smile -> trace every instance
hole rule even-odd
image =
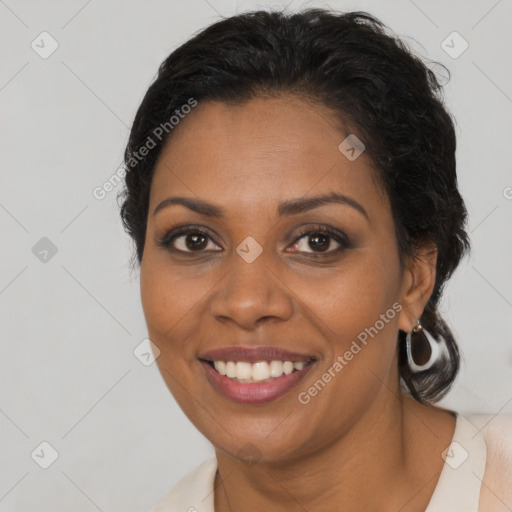
[[[235,379],[240,382],[244,382],[248,383],[255,382],[265,382],[270,381],[283,375],[289,375],[295,371],[299,371],[303,369],[306,363],[302,361],[293,362],[287,361],[274,360],[269,362],[265,361],[260,361],[252,364],[244,361],[235,362],[231,361],[226,362],[222,361],[213,361],[214,368],[221,374],[231,379]]]
[[[276,399],[287,393],[296,386],[309,371],[316,361],[313,358],[308,361],[282,361],[278,360],[250,362],[242,361],[218,361],[199,360],[205,370],[207,379],[215,390],[227,398],[236,402],[252,404],[268,402]]]

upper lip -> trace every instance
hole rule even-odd
[[[251,347],[232,346],[218,349],[209,350],[200,354],[199,359],[210,361],[240,361],[254,363],[262,361],[270,361],[274,360],[298,362],[307,362],[314,358],[313,356],[290,351],[276,347],[269,346]]]

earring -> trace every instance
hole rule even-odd
[[[411,369],[414,373],[425,371],[431,368],[442,356],[446,354],[445,342],[437,342],[429,332],[425,329],[423,327],[419,320],[416,320],[416,324],[413,328],[411,332],[407,333],[406,338],[406,348],[408,363]],[[414,344],[417,345],[421,338],[425,339],[430,348],[430,356],[426,362],[419,365],[414,362],[412,351],[411,340],[413,334],[415,337]]]

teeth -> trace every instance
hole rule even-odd
[[[250,377],[256,381],[262,381],[268,379],[270,376],[270,368],[268,362],[262,361],[264,362],[258,362],[252,365]]]
[[[216,361],[214,364],[216,370],[222,375],[226,375],[227,372],[226,363],[222,361]]]
[[[285,375],[288,375],[292,373],[294,369],[293,364],[291,361],[285,361],[283,364],[283,371]]]
[[[237,362],[236,365],[236,378],[239,380],[244,380],[252,378],[252,366],[250,363],[246,362]]]
[[[281,361],[271,361],[270,366],[270,373],[271,377],[280,377],[283,373],[283,362]]]
[[[226,365],[226,376],[230,378],[236,378],[237,372],[236,368],[236,364],[233,362],[227,362]]]
[[[214,361],[214,367],[220,374],[239,381],[248,382],[258,382],[265,381],[280,377],[283,375],[290,375],[295,370],[300,371],[305,367],[305,362],[280,361],[274,360],[269,363],[265,361],[257,362],[253,364],[247,362],[219,361]]]

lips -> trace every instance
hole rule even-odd
[[[204,369],[206,378],[214,390],[228,399],[235,402],[249,404],[260,404],[273,401],[291,392],[310,371],[314,367],[314,363],[309,364],[299,371],[273,379],[269,382],[253,383],[242,383],[219,374],[208,362],[200,361]]]
[[[216,391],[225,397],[236,402],[250,404],[256,404],[272,401],[290,392],[311,370],[317,360],[313,355],[290,351],[275,347],[263,346],[265,347],[229,347],[211,350],[201,353],[199,359],[204,369],[207,380]],[[262,381],[257,383],[250,376],[251,365],[264,366],[267,373],[261,376],[260,371],[252,371],[252,377]],[[280,366],[281,371],[276,371],[276,377],[268,376],[269,366],[270,362],[270,368]]]
[[[209,350],[199,355],[199,359],[206,361],[230,361],[255,363],[261,361],[270,361],[274,360],[300,362],[301,361],[305,363],[311,360],[316,360],[314,356],[302,353],[294,352],[276,347],[266,346],[249,348],[232,346],[224,348]]]

